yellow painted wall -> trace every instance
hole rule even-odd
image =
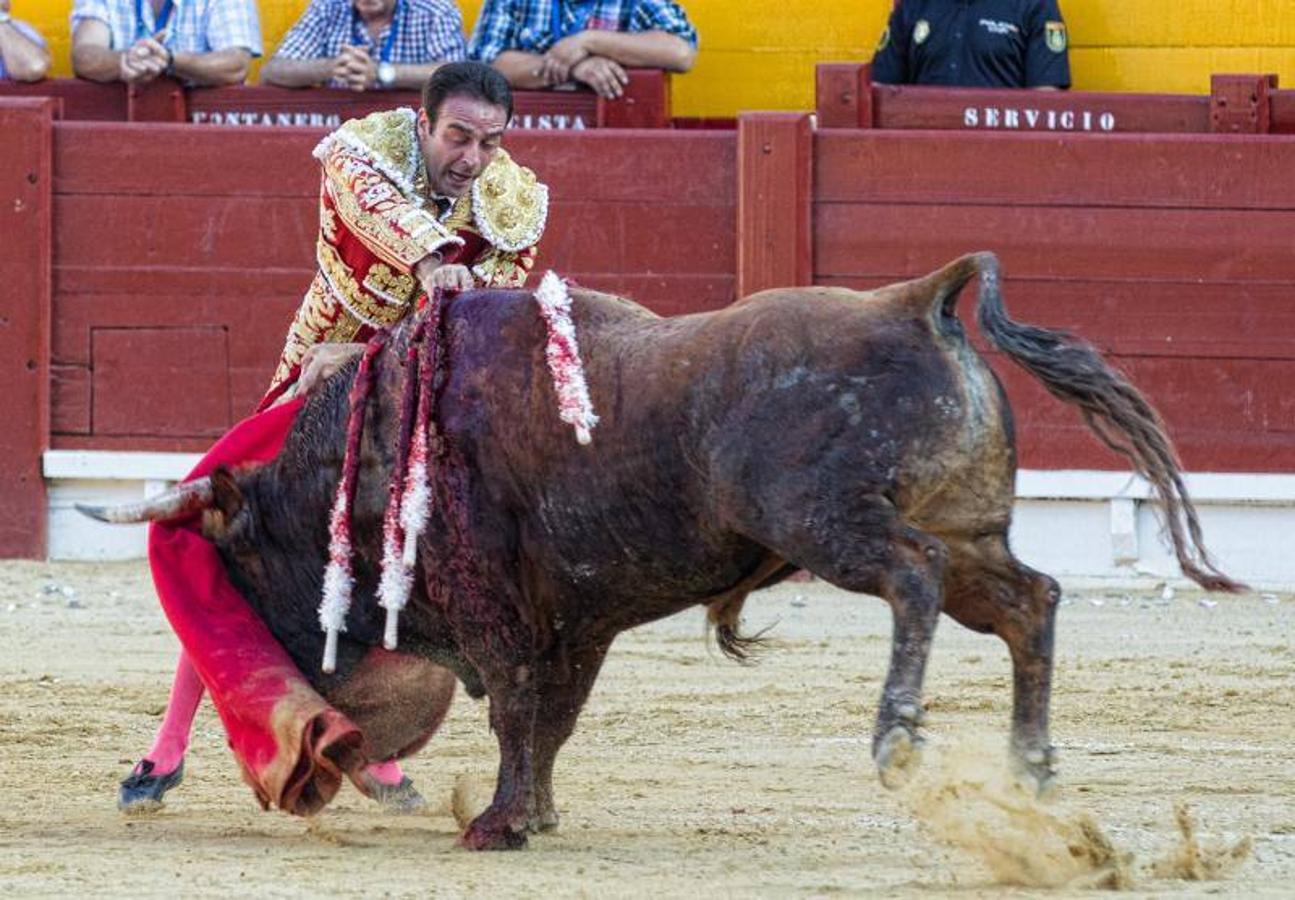
[[[1295,0],[1060,0],[1070,29],[1072,73],[1076,89],[1196,93],[1207,93],[1211,72],[1277,73],[1283,87],[1295,87]],[[701,35],[702,47],[694,72],[675,80],[675,115],[727,117],[745,109],[807,109],[813,107],[813,66],[817,62],[867,59],[892,5],[889,0],[683,0]],[[68,22],[71,0],[13,0],[13,14],[34,23],[49,38],[55,57],[55,75],[70,75]],[[259,0],[266,50],[269,54],[305,4],[304,0]],[[459,0],[468,30],[474,25],[482,0]]]

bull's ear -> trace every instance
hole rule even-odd
[[[203,529],[207,536],[214,539],[225,535],[232,524],[245,505],[244,495],[233,474],[226,466],[219,466],[211,473],[212,501],[204,516]]]

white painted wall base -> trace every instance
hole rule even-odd
[[[1185,585],[1170,554],[1158,536],[1160,529],[1148,484],[1128,473],[1071,470],[1055,471],[1026,470],[1018,473],[1016,509],[1012,532],[1013,549],[1024,561],[1071,586],[1145,587],[1163,581]],[[72,505],[77,502],[105,503],[134,501],[154,493],[182,478],[198,462],[198,454],[181,454],[51,450],[44,456],[44,473],[50,487],[50,558],[58,560],[100,560],[142,558],[145,554],[144,526],[108,526],[79,515]],[[1228,473],[1195,473],[1187,476],[1188,487],[1197,503],[1208,545],[1224,571],[1259,588],[1295,590],[1295,475]]]

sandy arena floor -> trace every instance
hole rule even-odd
[[[883,791],[868,759],[866,739],[889,648],[889,613],[881,602],[817,585],[791,584],[757,596],[748,607],[749,625],[773,623],[777,645],[758,667],[743,669],[707,649],[699,616],[683,616],[621,637],[576,733],[559,760],[556,787],[564,824],[522,853],[477,855],[456,849],[451,791],[485,805],[497,756],[482,706],[460,696],[445,729],[407,768],[432,805],[429,814],[396,818],[347,788],[314,823],[261,811],[239,778],[212,710],[204,705],[189,757],[187,779],[156,816],[124,818],[114,808],[116,784],[150,740],[165,701],[176,645],[159,612],[144,565],[4,564],[0,576],[0,888],[5,895],[396,896],[795,896],[862,893],[1027,896],[1045,892],[1001,883],[1064,884],[1063,895],[1097,883],[1120,883],[1140,895],[1290,896],[1295,878],[1295,600],[1288,596],[1203,599],[1198,595],[1068,594],[1061,614],[1053,714],[1063,786],[1051,804],[1039,805],[997,784],[1010,706],[1009,663],[1001,643],[942,621],[927,681],[930,743],[921,777],[902,792]],[[1185,856],[1174,807],[1183,802],[1196,820],[1202,853]]]

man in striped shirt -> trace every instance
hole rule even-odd
[[[646,67],[686,73],[693,65],[697,48],[697,33],[683,9],[671,0],[485,0],[468,50],[474,59],[491,64],[506,76],[513,88],[538,89],[573,82],[583,83],[605,98],[620,97],[627,82],[626,67]]]
[[[359,91],[387,88],[420,89],[439,65],[467,58],[462,19],[457,6],[450,0],[313,0],[262,70],[262,82],[287,87],[305,87],[325,84]]]

